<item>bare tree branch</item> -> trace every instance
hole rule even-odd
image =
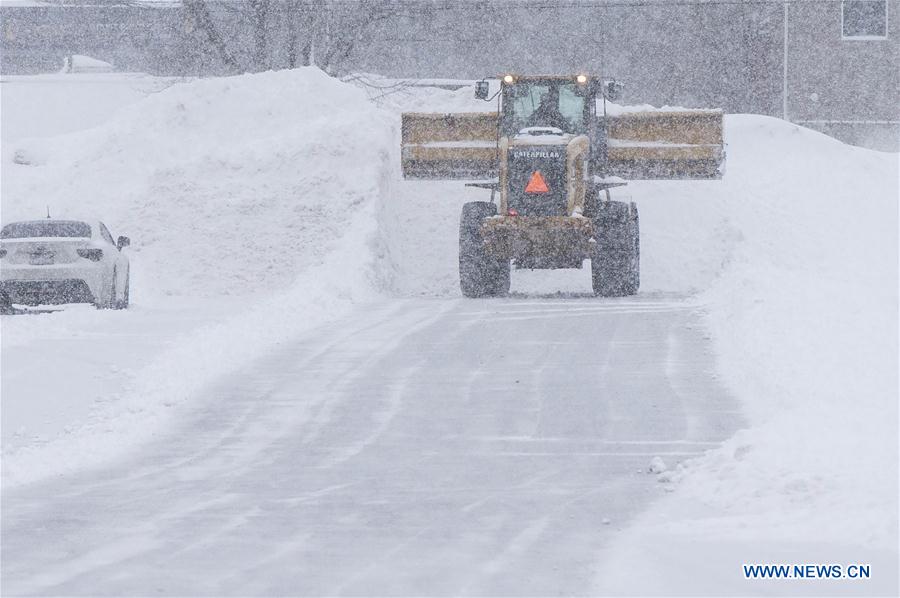
[[[345,62],[378,24],[401,13],[403,8],[392,0],[369,0],[364,3],[350,3],[339,0],[235,0],[231,2],[214,3],[209,0],[183,0],[183,4],[196,29],[201,31],[224,64],[236,71],[242,69],[239,57],[245,56],[248,70],[259,71],[271,69],[275,66],[294,68],[298,66],[315,65],[331,74]],[[217,26],[213,19],[213,12],[224,8],[233,24],[234,20],[244,28],[224,30],[225,25]],[[237,31],[237,35],[223,35],[224,31]]]
[[[224,64],[235,70],[240,70],[240,66],[229,50],[213,20],[205,0],[183,0],[183,6],[196,28],[203,32],[206,36],[210,44],[215,48]]]

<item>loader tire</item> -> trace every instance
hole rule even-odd
[[[4,290],[0,288],[0,315],[7,315],[15,313],[11,299],[8,293]]]
[[[593,291],[597,295],[607,297],[617,297],[637,294],[640,283],[640,256],[639,221],[637,209],[634,203],[611,201],[600,202],[597,216],[594,220],[596,244],[591,262]]]
[[[488,202],[471,202],[464,205],[461,213],[459,235],[459,274],[461,291],[464,296],[472,298],[505,295],[510,291],[510,261],[494,258],[486,253],[481,232],[481,224],[484,219],[496,214],[496,206]]]
[[[631,272],[630,285],[633,290],[630,294],[636,294],[640,286],[640,233],[639,214],[636,204],[632,202],[632,216],[631,220],[632,230],[632,241],[634,246]]]
[[[595,219],[599,210],[600,196],[600,192],[592,188],[587,191],[585,195],[583,214],[586,218]]]

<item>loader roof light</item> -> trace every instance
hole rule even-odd
[[[578,84],[584,84],[586,83],[588,79],[587,75],[581,74],[580,74],[576,76],[576,80]]]
[[[508,84],[512,84],[514,82],[514,78],[512,74],[508,74],[503,77],[503,79],[504,83]]]
[[[540,171],[534,171],[528,183],[525,188],[526,193],[538,194],[547,193],[550,191],[543,176]]]

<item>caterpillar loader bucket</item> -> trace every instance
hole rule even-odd
[[[613,175],[632,180],[651,179],[721,179],[724,159],[723,114],[718,110],[683,110],[679,111],[654,111],[625,113],[607,117],[607,162],[604,174]],[[602,161],[597,165],[602,168]]]
[[[632,180],[659,179],[716,179],[722,177],[724,160],[723,115],[720,110],[679,110],[623,113],[606,117],[607,143],[607,157],[594,160],[594,168],[600,174]],[[402,169],[404,178],[439,179],[455,180],[498,177],[497,144],[498,116],[496,112],[472,113],[403,113],[402,118]]]
[[[402,118],[402,169],[404,178],[443,179],[469,179],[497,177],[497,139],[498,117],[496,112],[480,113],[431,114],[421,113],[403,113]]]

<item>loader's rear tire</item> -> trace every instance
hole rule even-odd
[[[488,202],[471,202],[464,205],[461,213],[459,235],[459,273],[461,290],[464,296],[472,298],[503,295],[509,293],[510,283],[510,261],[494,258],[486,253],[481,232],[481,223],[485,218],[496,215],[496,206]]]
[[[11,299],[8,293],[4,289],[0,289],[0,315],[7,315],[15,313]]]
[[[640,256],[639,219],[636,205],[632,203],[612,201],[599,202],[597,215],[594,220],[596,244],[592,258],[592,284],[594,293],[599,296],[612,297],[633,295],[637,293],[640,283]]]
[[[632,228],[632,239],[634,246],[630,282],[632,290],[632,294],[636,294],[640,286],[640,229],[638,209],[636,203],[631,203],[633,216],[631,220]]]
[[[583,213],[584,216],[591,219],[596,219],[599,208],[601,190],[600,192],[590,187],[585,195]]]

